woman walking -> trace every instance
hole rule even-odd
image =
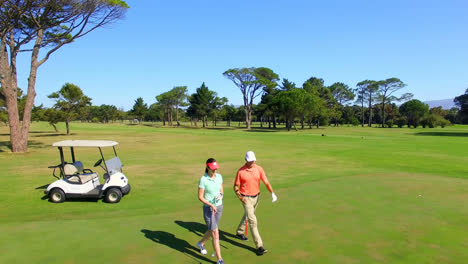
[[[224,264],[221,254],[219,240],[219,232],[218,227],[220,219],[222,215],[223,207],[222,202],[223,192],[223,182],[222,175],[217,172],[219,166],[215,159],[211,158],[206,161],[205,175],[201,177],[199,182],[198,197],[203,204],[203,216],[208,229],[201,240],[197,244],[197,246],[200,250],[201,254],[207,254],[205,247],[205,242],[212,236],[212,241],[215,252],[218,259],[217,264]]]

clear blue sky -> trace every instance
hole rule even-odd
[[[155,96],[167,91],[176,86],[187,86],[191,95],[204,81],[208,88],[229,99],[229,104],[242,105],[241,92],[221,74],[230,68],[251,67],[269,67],[282,78],[286,78],[300,86],[311,76],[324,79],[326,86],[340,81],[354,88],[359,81],[367,79],[380,80],[392,77],[399,78],[408,85],[402,92],[412,92],[421,101],[452,98],[464,93],[468,85],[468,1],[464,0],[355,0],[246,0],[230,1],[208,0],[126,0],[130,7],[124,19],[108,27],[95,31],[58,51],[38,70],[36,106],[42,103],[49,108],[54,102],[46,97],[67,82],[76,84],[92,99],[93,105],[110,104],[126,110],[131,109],[137,97],[142,97],[148,105],[156,102]],[[28,65],[22,57],[19,66],[19,87],[26,88]]]

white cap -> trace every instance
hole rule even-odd
[[[246,154],[245,158],[247,162],[249,162],[256,161],[256,157],[253,151],[248,151]]]

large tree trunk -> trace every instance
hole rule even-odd
[[[372,121],[372,107],[371,100],[369,100],[369,114],[368,127],[371,127]]]
[[[245,106],[246,119],[246,123],[247,129],[251,129],[251,124],[250,119],[251,121],[251,116],[252,112],[250,104],[249,106],[248,104],[246,108]]]
[[[176,107],[176,118],[177,126],[180,126],[179,118],[178,105]]]
[[[66,127],[67,135],[71,134],[70,133],[69,124],[69,120],[66,120],[65,123],[66,123]]]
[[[362,100],[361,103],[361,107],[362,121],[362,126],[363,128],[365,123],[364,116],[364,110],[363,106],[364,104],[364,100]]]
[[[31,114],[36,94],[35,89],[36,76],[39,65],[37,61],[39,51],[39,47],[37,44],[33,49],[31,59],[31,65],[30,74],[28,80],[28,88],[27,97],[23,113],[22,123],[20,123],[18,108],[17,80],[16,61],[16,53],[11,51],[12,50],[13,40],[10,41],[10,62],[8,60],[8,55],[6,47],[6,38],[3,38],[0,50],[0,81],[4,91],[8,115],[10,131],[10,139],[12,152],[26,152],[30,126]],[[41,42],[42,38],[42,34],[40,32],[36,41],[36,44]]]
[[[53,129],[54,127],[55,132],[59,132],[55,124],[51,123],[50,123],[52,127],[53,125]]]
[[[385,96],[382,101],[382,128],[386,127],[385,126],[385,98],[384,100]]]

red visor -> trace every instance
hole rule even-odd
[[[208,163],[205,165],[211,169],[211,170],[215,170],[219,168],[219,166],[217,162],[210,162],[212,163]]]

